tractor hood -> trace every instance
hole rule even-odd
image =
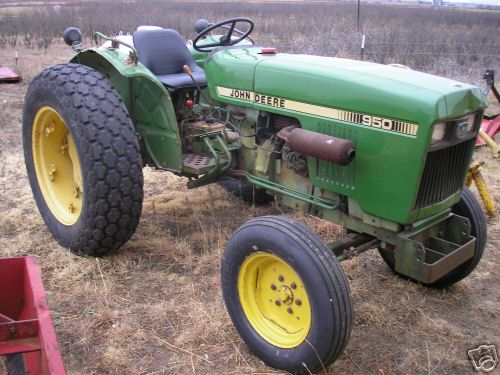
[[[209,57],[205,66],[212,95],[226,101],[231,101],[232,97],[223,94],[219,87],[248,91],[257,95],[251,99],[262,99],[262,96],[272,96],[320,106],[349,110],[423,124],[429,124],[441,119],[458,116],[476,111],[486,105],[483,94],[479,88],[463,83],[404,68],[348,59],[290,54],[261,54],[261,48],[230,49],[217,52]]]
[[[456,203],[460,196],[458,192],[445,200],[421,209],[416,203],[420,184],[435,122],[479,112],[486,104],[481,89],[470,85],[404,68],[346,59],[286,54],[261,54],[261,48],[232,48],[212,53],[206,60],[205,69],[211,96],[220,102],[296,118],[303,129],[351,141],[356,147],[356,156],[348,166],[339,166],[324,160],[308,157],[308,173],[314,186],[352,198],[361,209],[363,220],[375,220],[363,216],[366,214],[404,224],[439,213]],[[450,147],[449,159],[458,160],[456,154],[466,159],[468,150]]]

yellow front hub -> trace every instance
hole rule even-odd
[[[33,162],[38,183],[45,202],[52,213],[60,223],[68,226],[76,223],[81,213],[83,198],[83,183],[79,159],[73,139],[62,116],[50,106],[44,106],[39,109],[35,116],[32,129],[32,144]]]
[[[257,333],[270,344],[282,348],[293,348],[301,344],[308,335],[311,324],[311,309],[307,292],[299,276],[284,260],[272,254],[259,252],[251,255],[243,262],[238,275],[238,293],[240,302],[247,319]]]

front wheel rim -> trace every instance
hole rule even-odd
[[[302,280],[289,264],[274,254],[258,252],[253,254],[246,258],[241,267],[238,276],[238,294],[241,305],[247,319],[255,331],[267,342],[277,347],[290,349],[299,346],[306,338],[310,330],[311,322],[311,309],[308,295]]]
[[[33,163],[39,188],[47,206],[56,219],[64,225],[69,226],[77,222],[81,214],[83,203],[83,182],[79,158],[72,136],[62,116],[52,107],[44,106],[39,109],[34,117],[32,131],[32,145]]]

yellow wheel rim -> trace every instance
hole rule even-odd
[[[38,183],[44,199],[49,209],[59,222],[68,226],[76,223],[81,213],[83,198],[83,185],[80,164],[75,144],[66,124],[61,115],[51,107],[45,106],[38,110],[33,121],[32,134],[32,146],[33,162]]]
[[[311,310],[307,292],[298,274],[283,260],[277,256],[267,253],[255,253],[245,259],[238,275],[238,293],[240,302],[246,317],[256,332],[269,343],[280,348],[292,348],[301,344],[309,333],[311,322]]]

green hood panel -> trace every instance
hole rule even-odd
[[[473,112],[486,105],[480,88],[448,79],[408,69],[362,61],[317,56],[285,54],[267,55],[260,54],[260,47],[252,48],[230,49],[217,52],[208,58],[206,64],[208,80],[212,90],[217,86],[221,86],[250,91],[325,106],[357,111],[362,107],[364,113],[382,116],[429,125],[438,119],[459,116],[467,112]],[[213,95],[217,96],[217,92],[211,91]]]
[[[209,85],[210,92],[214,97],[218,97],[215,90],[215,86],[224,86],[244,90],[253,91],[254,87],[254,75],[257,64],[267,59],[258,54],[259,48],[251,47],[253,48],[245,48],[227,49],[222,51],[210,53],[205,62],[205,71]]]
[[[361,107],[363,113],[371,114],[416,122],[420,124],[430,123],[437,119],[451,117],[463,114],[465,109],[456,107],[457,102],[463,103],[465,97],[469,113],[482,106],[482,96],[479,88],[447,79],[408,69],[362,61],[304,55],[278,54],[275,58],[267,59],[256,66],[254,91],[261,93],[287,97],[322,105],[358,111]],[[276,86],[277,79],[281,85]]]

